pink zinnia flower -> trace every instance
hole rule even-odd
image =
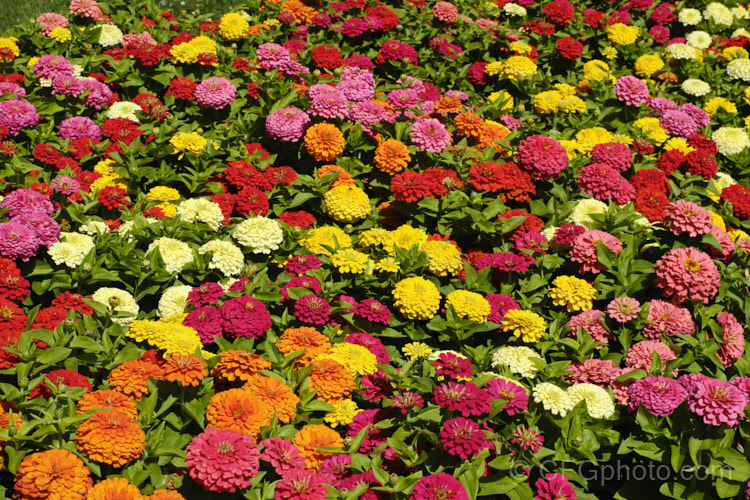
[[[230,298],[219,307],[222,318],[222,327],[226,335],[230,337],[242,337],[259,339],[265,337],[266,333],[272,326],[271,317],[263,302],[248,296]]]
[[[738,425],[740,418],[744,416],[744,410],[748,402],[744,394],[736,387],[728,382],[715,379],[707,379],[698,385],[695,393],[690,395],[688,402],[690,410],[703,418],[704,422],[709,425],[718,426],[725,424],[730,427]]]
[[[281,287],[280,292],[285,299],[285,300],[289,300],[288,288],[305,288],[315,293],[321,293],[322,288],[317,278],[306,276],[297,276]]]
[[[394,416],[389,410],[381,409],[369,409],[358,412],[349,426],[346,436],[352,438],[356,437],[363,429],[368,428],[366,435],[359,448],[359,452],[366,454],[371,452],[386,441],[393,434],[394,428],[385,429],[374,427],[376,423]]]
[[[464,460],[479,453],[483,449],[493,447],[492,442],[476,422],[462,417],[456,417],[445,422],[439,436],[439,441],[450,455],[455,455]]]
[[[257,446],[253,441],[251,437],[232,430],[220,430],[209,428],[194,438],[187,447],[186,460],[190,476],[207,491],[220,492],[234,492],[248,487],[258,472],[260,454]]]
[[[16,98],[25,98],[27,95],[26,90],[18,84],[11,82],[0,82],[0,96],[7,94],[16,94]]]
[[[67,28],[69,24],[68,20],[63,16],[59,14],[51,12],[42,14],[36,18],[36,22],[42,27],[41,32],[42,34],[47,35],[55,28],[58,27]]]
[[[4,197],[0,204],[0,209],[7,209],[5,216],[11,218],[21,214],[30,212],[43,213],[49,215],[53,213],[55,209],[48,195],[40,193],[30,188],[22,188],[11,192]]]
[[[7,128],[9,133],[14,136],[17,136],[23,128],[34,127],[38,124],[41,118],[35,106],[28,102],[15,98],[0,102],[0,126]]]
[[[633,153],[627,145],[617,142],[608,142],[595,145],[591,152],[591,163],[602,163],[619,172],[623,172],[629,169],[632,165]]]
[[[374,402],[382,399],[391,397],[393,390],[393,386],[388,376],[382,371],[382,370],[378,370],[375,372],[364,376],[360,378],[359,383],[360,387],[357,394],[371,402]]]
[[[661,126],[665,129],[668,134],[686,138],[697,132],[698,128],[696,123],[689,114],[679,109],[674,110],[666,110],[661,116],[659,122]]]
[[[79,181],[67,175],[59,175],[50,182],[50,185],[54,191],[59,192],[66,195],[70,195],[76,192],[80,189],[81,185]]]
[[[325,500],[328,488],[325,483],[327,478],[313,470],[295,470],[289,472],[280,481],[275,484],[274,500]]]
[[[528,231],[524,233],[514,241],[514,249],[519,250],[526,249],[535,252],[545,253],[549,247],[549,242],[545,236],[538,232],[534,231]]]
[[[653,300],[649,302],[649,312],[647,322],[642,332],[647,339],[658,340],[664,335],[672,336],[676,334],[687,335],[692,335],[695,328],[695,324],[692,318],[690,311],[685,308],[677,306],[669,302],[658,300]]]
[[[77,97],[85,90],[81,80],[72,75],[61,75],[55,77],[52,81],[52,94],[58,94],[69,95]]]
[[[600,342],[607,344],[612,334],[606,328],[603,322],[603,315],[602,311],[595,309],[591,309],[574,315],[570,319],[567,324],[572,330],[570,335],[575,336],[579,328],[583,328],[585,332],[589,334],[595,342]],[[600,349],[604,346],[598,346],[597,349]]]
[[[692,103],[686,103],[681,105],[678,109],[682,112],[688,115],[696,124],[698,129],[706,128],[711,122],[711,117],[706,111]]]
[[[351,464],[351,455],[345,454],[337,454],[323,460],[318,471],[320,473],[330,477],[335,481],[329,483],[338,489],[341,489],[341,482],[352,475],[354,471],[349,467]],[[302,464],[304,469],[304,459]]]
[[[42,55],[33,67],[33,73],[41,78],[53,79],[58,76],[72,76],[74,72],[73,64],[64,57],[57,55]]]
[[[726,312],[719,312],[716,319],[722,328],[722,337],[723,341],[720,345],[717,355],[725,367],[729,367],[741,357],[744,351],[745,343],[743,326],[739,323],[733,314]]]
[[[422,408],[424,405],[424,400],[420,394],[408,391],[394,396],[393,397],[393,407],[399,409],[403,415],[407,414],[410,409],[415,408]]]
[[[311,98],[311,105],[309,111],[311,115],[331,119],[344,118],[348,115],[349,109],[349,101],[343,93],[339,92],[334,92],[315,96]]]
[[[443,124],[435,118],[426,118],[415,121],[412,125],[410,133],[410,137],[417,147],[417,150],[422,150],[435,153],[441,153],[451,145],[451,135]]]
[[[665,210],[665,216],[663,220],[673,234],[678,235],[683,233],[687,233],[692,237],[710,233],[713,226],[712,218],[707,210],[692,202],[684,200],[678,200],[670,203]]]
[[[80,80],[84,93],[87,89],[89,91],[83,101],[83,104],[87,106],[92,107],[98,110],[105,106],[108,106],[114,95],[109,86],[96,80]]]
[[[0,223],[0,256],[10,259],[20,259],[26,262],[32,257],[36,255],[39,246],[39,242],[33,230],[21,224],[9,222]]]
[[[564,379],[572,384],[587,383],[592,383],[605,388],[615,379],[621,375],[621,369],[610,360],[592,359],[588,359],[581,363],[575,363],[570,365],[567,369],[567,373],[563,375]]]
[[[621,324],[636,318],[641,310],[640,304],[636,299],[629,297],[619,297],[612,300],[607,307],[607,315]]]
[[[668,361],[676,359],[675,353],[664,343],[656,341],[645,340],[633,344],[628,351],[625,361],[626,366],[633,369],[641,369],[648,372],[650,370],[654,353],[658,354],[662,366]]]
[[[709,377],[701,373],[690,373],[682,375],[678,378],[678,381],[685,389],[688,393],[689,397],[693,395],[697,392],[698,388],[704,381],[709,380]]]
[[[483,415],[491,410],[491,397],[488,391],[479,388],[474,384],[470,382],[461,383],[449,382],[441,384],[434,390],[433,399],[436,404],[451,411],[458,411],[465,417]]]
[[[331,310],[329,302],[325,299],[314,294],[309,294],[298,299],[294,305],[294,315],[302,322],[322,325],[326,324],[330,318]]]
[[[630,106],[637,106],[648,101],[648,88],[645,82],[637,78],[630,75],[626,75],[619,78],[615,84],[615,93],[619,100]]]
[[[586,232],[586,229],[582,226],[574,224],[563,224],[556,230],[551,243],[555,245],[564,246],[572,244],[578,236]]]
[[[489,381],[485,384],[485,388],[489,393],[493,400],[502,400],[507,402],[501,411],[505,411],[510,417],[520,412],[528,409],[528,395],[525,388],[514,382],[498,378]]]
[[[35,235],[39,245],[43,245],[48,247],[59,240],[61,231],[59,223],[44,213],[32,212],[25,212],[11,218],[8,222],[23,225],[32,230]]]
[[[592,163],[580,168],[577,180],[579,188],[584,192],[593,196],[597,199],[603,201],[611,200],[618,205],[622,205],[631,201],[635,196],[635,188],[614,169],[603,163]]]
[[[69,7],[70,13],[93,20],[105,20],[106,18],[95,0],[72,0]]]
[[[291,61],[289,53],[283,46],[275,43],[266,43],[259,45],[256,51],[256,63],[257,65],[271,69],[276,69]]]
[[[263,449],[259,457],[263,460],[270,463],[278,474],[283,477],[292,471],[299,470],[304,470],[306,467],[304,458],[300,454],[299,449],[295,446],[289,440],[278,437],[273,437],[258,443]]]
[[[570,253],[572,261],[582,264],[580,268],[580,273],[590,272],[597,274],[607,268],[598,259],[597,249],[599,244],[603,245],[613,252],[619,254],[622,248],[621,242],[614,236],[606,232],[598,230],[591,230],[580,235],[573,241],[573,246]]]
[[[289,258],[284,267],[286,274],[292,276],[306,273],[308,271],[320,268],[321,262],[316,255],[297,255]]]
[[[639,405],[643,405],[646,410],[652,414],[661,417],[671,415],[674,411],[685,399],[688,395],[687,392],[676,380],[664,377],[647,376],[646,378],[635,381],[628,389],[628,394],[629,404],[631,411],[637,411]]]
[[[510,434],[511,438],[510,442],[518,445],[522,450],[530,450],[534,453],[537,453],[543,445],[544,439],[536,428],[523,425],[518,425]]]
[[[444,472],[420,478],[412,491],[409,500],[470,500],[463,486],[458,479]]]
[[[193,306],[198,307],[208,304],[217,304],[221,298],[225,296],[226,292],[222,286],[214,282],[206,282],[192,289],[188,294],[186,301]]]
[[[535,486],[537,490],[537,495],[533,500],[574,500],[577,496],[571,485],[569,484],[567,476],[555,473],[547,473],[544,478],[536,479]]]
[[[433,364],[436,369],[436,375],[441,376],[447,376],[456,379],[463,377],[471,377],[473,372],[472,364],[468,359],[458,356],[452,353],[445,352],[440,354],[438,358]]]
[[[294,107],[287,107],[272,112],[267,116],[265,125],[266,130],[270,137],[286,142],[296,142],[300,140],[304,134],[306,129],[311,122],[310,117],[303,111]]]
[[[379,323],[385,325],[389,324],[391,313],[388,307],[380,301],[373,299],[365,299],[360,302],[357,305],[354,309],[354,314],[362,317],[374,323]]]
[[[415,108],[421,103],[417,92],[412,89],[395,89],[388,94],[387,102],[396,109],[404,109]]]
[[[439,20],[450,24],[455,22],[459,16],[458,10],[455,5],[449,2],[443,1],[438,1],[433,7],[432,11],[434,16]]]
[[[224,78],[218,77],[203,80],[196,88],[194,94],[199,105],[208,108],[217,109],[222,109],[231,103],[236,96],[237,89],[231,82]]]
[[[518,147],[517,162],[520,167],[531,175],[534,180],[548,180],[556,177],[568,166],[568,157],[566,151],[559,142],[552,138],[539,135],[533,135],[522,140]]]
[[[374,97],[374,83],[365,78],[353,77],[352,78],[344,79],[336,86],[336,90],[342,93],[350,102],[366,102],[371,101]]]
[[[715,296],[721,283],[718,269],[708,254],[689,247],[671,249],[657,263],[655,285],[663,289],[666,297],[672,296],[673,302],[681,303],[688,299],[697,300],[707,303]]]
[[[65,119],[60,124],[58,130],[58,136],[62,139],[69,139],[74,140],[85,137],[99,141],[100,141],[102,137],[100,128],[94,121],[89,118],[81,116],[77,116]]]

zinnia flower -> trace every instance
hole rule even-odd
[[[338,157],[344,150],[345,144],[345,140],[343,135],[339,129],[334,125],[326,123],[319,123],[310,127],[305,134],[305,145],[308,152],[316,161],[331,161]]]
[[[631,411],[636,411],[639,405],[643,405],[645,409],[655,416],[670,416],[674,411],[685,399],[688,395],[687,391],[676,380],[663,377],[648,376],[646,378],[638,380],[628,387],[628,398]]]
[[[71,499],[82,500],[86,498],[93,484],[90,470],[78,456],[65,449],[52,449],[44,451],[28,454],[22,460],[15,475],[14,496],[23,499],[49,499],[53,500],[62,499]]]
[[[566,475],[554,473],[548,473],[542,478],[538,478],[535,483],[537,491],[537,495],[534,500],[574,500],[577,496],[569,482]]]
[[[459,480],[444,472],[441,472],[436,474],[422,477],[416,484],[409,498],[411,500],[468,500],[469,498],[464,487]]]
[[[79,451],[90,459],[98,462],[110,464],[115,467],[121,467],[127,463],[137,459],[143,455],[145,444],[145,434],[139,425],[127,415],[113,410],[96,412],[80,425],[76,431],[75,441]]]
[[[492,442],[476,422],[462,417],[456,417],[445,422],[439,436],[439,441],[447,452],[452,455],[456,455],[463,460],[475,455],[485,448],[489,448],[493,446]]]
[[[706,304],[715,296],[721,283],[718,269],[708,254],[690,247],[672,249],[659,259],[656,266],[656,275],[655,284],[664,290],[664,295],[668,297],[672,296],[673,300],[678,303],[684,302],[686,299],[699,300]]]
[[[296,407],[300,399],[285,383],[274,378],[261,375],[256,375],[242,387],[244,389],[256,396],[272,410],[277,413],[279,421],[283,423],[290,423],[296,415]]]
[[[271,464],[279,475],[285,476],[292,471],[305,469],[305,461],[301,456],[298,449],[292,444],[290,440],[277,437],[272,437],[259,443],[263,450],[261,455],[261,459]]]
[[[703,418],[704,422],[709,425],[718,426],[725,424],[730,427],[736,426],[744,415],[744,411],[749,401],[742,391],[730,383],[715,379],[706,379],[697,385],[695,392],[690,393],[688,403],[690,410]]]
[[[513,335],[528,343],[537,342],[544,334],[546,330],[546,321],[539,315],[531,311],[516,309],[508,311],[503,319],[501,325],[501,329],[506,332],[512,331]]]
[[[143,497],[138,487],[132,484],[125,478],[108,478],[96,484],[91,490],[85,500],[109,500],[115,498],[119,500],[141,500]]]
[[[259,471],[259,465],[260,453],[258,447],[250,436],[231,430],[220,430],[209,428],[194,438],[187,446],[186,461],[190,476],[207,491],[211,491],[219,493],[232,492],[247,488]]]
[[[553,300],[553,304],[559,306],[566,306],[568,312],[583,311],[593,308],[593,299],[596,294],[596,289],[586,281],[572,276],[559,276],[553,281],[552,286],[548,294]]]
[[[222,430],[233,430],[251,436],[255,442],[258,438],[260,427],[270,424],[274,413],[266,404],[249,392],[242,389],[230,389],[226,391],[218,392],[209,400],[206,413],[206,426]]]
[[[308,424],[297,432],[292,442],[299,450],[301,455],[305,460],[306,466],[311,469],[318,469],[322,461],[333,455],[333,453],[320,451],[316,449],[321,447],[332,448],[343,448],[344,442],[340,435],[332,429],[324,425],[314,424]]]
[[[281,480],[275,484],[274,493],[274,500],[325,500],[328,489],[325,483],[328,482],[326,476],[310,470],[293,470],[284,475]]]

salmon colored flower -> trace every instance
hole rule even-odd
[[[246,351],[236,350],[229,350],[218,353],[221,359],[214,367],[211,372],[212,376],[231,382],[238,380],[245,382],[249,380],[261,370],[267,370],[271,368],[271,363],[260,356]]]
[[[339,401],[349,396],[356,387],[354,379],[345,366],[338,362],[331,359],[322,359],[312,362],[313,369],[308,375],[311,390],[313,389],[317,390],[317,398],[327,402],[332,403]]]
[[[149,378],[157,379],[161,379],[163,375],[162,368],[153,363],[139,360],[132,360],[124,363],[113,369],[107,379],[111,389],[138,400],[144,395],[149,393],[147,384]]]
[[[127,416],[133,420],[137,420],[138,412],[135,401],[121,393],[113,390],[100,390],[85,394],[77,404],[77,410],[78,414],[82,414],[90,410],[99,408],[100,409],[105,408],[117,411]]]
[[[67,450],[61,449],[52,449],[25,456],[21,462],[15,477],[14,498],[25,500],[61,500],[65,499],[78,500],[85,499],[93,483],[90,470],[79,457]]]
[[[308,152],[316,161],[331,161],[338,157],[344,151],[345,141],[344,136],[338,128],[334,125],[326,123],[320,123],[312,126],[306,131],[304,141]]]
[[[343,440],[339,434],[334,430],[324,425],[315,424],[311,424],[303,427],[295,436],[292,443],[299,449],[301,455],[305,460],[306,466],[311,469],[318,469],[323,460],[335,454],[317,450],[321,447],[332,448],[343,448]]]
[[[137,487],[124,478],[109,478],[95,485],[88,495],[87,500],[140,500],[144,498]]]
[[[109,410],[95,413],[80,425],[76,432],[75,442],[80,452],[93,461],[110,464],[115,467],[120,467],[142,456],[144,451],[145,443],[145,434],[138,424],[128,416],[118,411]]]
[[[250,436],[257,442],[260,428],[270,424],[273,414],[273,410],[257,397],[250,392],[243,389],[230,389],[226,391],[216,393],[209,402],[206,414],[207,427],[215,428],[221,430],[233,430]]]
[[[243,388],[258,398],[269,407],[278,414],[279,421],[283,423],[290,423],[296,414],[296,407],[300,400],[298,396],[294,394],[290,387],[283,382],[271,377],[258,375],[246,383]]]
[[[171,382],[179,382],[183,387],[192,386],[197,387],[204,378],[208,376],[208,371],[206,370],[207,364],[197,356],[193,355],[176,355],[165,358],[165,362],[163,366],[164,374],[164,380]]]

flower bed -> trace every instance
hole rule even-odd
[[[176,18],[146,1],[73,0],[66,15],[47,13],[0,39],[0,361],[0,437],[3,447],[0,481],[7,497],[26,499],[359,498],[465,499],[732,498],[747,496],[750,381],[744,334],[749,309],[750,191],[748,185],[750,76],[748,9],[735,3],[690,2],[690,7],[640,0],[590,6],[565,0],[482,3],[270,0],[212,18]]]

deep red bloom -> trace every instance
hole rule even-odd
[[[522,209],[512,209],[498,215],[498,221],[507,220],[513,217],[520,216],[527,217],[521,225],[504,235],[507,238],[512,241],[519,237],[527,231],[540,231],[545,223],[540,218]]]
[[[249,187],[241,190],[235,197],[235,208],[240,215],[247,215],[251,213],[258,215],[263,215],[267,213],[269,209],[269,202],[266,193],[254,187]]]
[[[190,78],[177,76],[171,82],[165,94],[166,95],[171,95],[178,99],[191,101],[195,100],[195,90],[198,84]]]
[[[559,55],[570,60],[577,60],[582,54],[584,47],[579,41],[572,37],[565,37],[557,40],[556,45],[556,49]]]
[[[573,20],[575,10],[571,3],[566,0],[556,0],[545,5],[542,10],[547,20],[556,24],[567,25],[567,23]]]
[[[61,369],[55,370],[45,374],[45,380],[41,381],[38,385],[34,387],[29,395],[29,398],[43,397],[48,398],[53,395],[49,385],[53,385],[59,387],[62,383],[66,387],[82,387],[86,388],[86,392],[92,391],[92,387],[87,378],[74,371],[70,370]]]
[[[331,70],[343,66],[343,59],[340,52],[335,46],[329,45],[318,45],[312,51],[312,59],[315,66],[322,69],[329,69]]]
[[[673,149],[664,152],[659,158],[656,163],[656,167],[668,174],[678,170],[682,170],[686,166],[687,157],[684,153],[677,149]]]
[[[750,219],[750,189],[739,184],[735,184],[722,189],[720,196],[721,199],[732,203],[732,211],[735,216],[741,219]]]
[[[128,195],[127,191],[119,185],[117,186],[108,186],[99,191],[98,195],[100,204],[109,209],[118,209],[127,207],[131,205],[130,201],[127,199]]]
[[[411,171],[406,171],[396,174],[391,181],[391,190],[395,199],[398,201],[413,203],[431,195],[431,184],[428,179],[422,173]]]
[[[304,211],[287,211],[282,213],[279,219],[290,226],[305,229],[312,227],[316,220],[314,216],[308,212]]]

